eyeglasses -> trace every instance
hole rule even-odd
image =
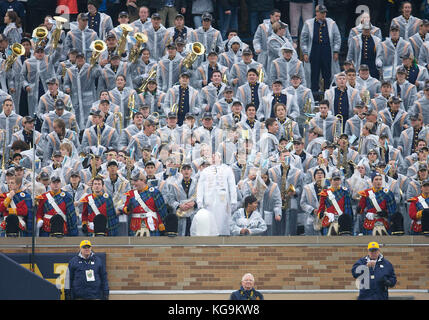
[[[87,245],[82,246],[83,249],[88,249],[92,247],[88,245]]]

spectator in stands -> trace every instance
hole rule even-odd
[[[290,0],[290,30],[292,38],[294,43],[298,43],[298,39],[300,19],[302,18],[303,22],[307,20],[312,18],[314,13],[314,7],[313,0]]]
[[[166,28],[167,26],[167,20],[168,22],[168,27],[172,27],[174,26],[174,22],[177,15],[178,14],[185,14],[186,12],[186,0],[162,0],[160,1],[154,1],[157,3],[158,7],[158,13],[160,14],[162,22],[161,22]]]
[[[108,300],[109,296],[109,287],[106,268],[101,259],[92,252],[92,246],[90,240],[83,240],[80,244],[80,249],[79,254],[71,259],[68,266],[65,287],[65,294],[66,300]]]
[[[246,273],[242,278],[241,282],[241,286],[239,290],[233,292],[230,297],[230,300],[264,300],[263,294],[254,289],[255,280],[253,275],[249,273]]]
[[[218,20],[220,32],[221,30],[222,39],[226,39],[227,31],[231,29],[238,30],[238,12],[240,5],[240,0],[219,0],[217,3],[217,7],[219,22]]]
[[[260,0],[258,1],[246,0],[249,15],[250,35],[253,37],[259,24],[263,22],[264,19],[270,19],[270,14],[274,8],[274,0]]]
[[[213,13],[214,9],[212,0],[193,0],[192,3],[192,13],[194,25],[194,29],[196,29],[202,26],[202,15],[207,12],[209,13]]]

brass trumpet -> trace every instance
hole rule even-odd
[[[264,81],[264,73],[261,67],[261,70],[259,70],[258,82],[261,83]]]
[[[92,51],[93,52],[91,57],[90,60],[90,65],[93,66],[96,64],[102,52],[105,52],[103,51],[107,50],[107,46],[105,42],[101,40],[96,40],[91,43],[90,48]]]
[[[12,53],[11,54],[11,55],[7,57],[6,62],[6,71],[8,71],[12,66],[15,62],[19,56],[21,56],[25,54],[25,50],[23,46],[19,43],[14,43],[11,48]]]
[[[129,54],[128,61],[131,63],[135,63],[138,59],[140,56],[140,52],[142,45],[148,41],[148,38],[146,34],[139,32],[135,34],[134,37],[136,39],[136,43],[134,47],[131,49]]]
[[[187,54],[183,61],[183,65],[188,69],[191,69],[192,65],[196,60],[197,58],[205,53],[205,48],[203,44],[199,42],[193,42],[191,46],[191,52]]]
[[[128,101],[128,107],[130,111],[129,115],[129,119],[132,119],[134,114],[135,106],[135,98],[134,94],[131,94]]]

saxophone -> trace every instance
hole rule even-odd
[[[176,211],[176,215],[180,218],[184,218],[189,217],[192,212],[193,212],[194,208],[191,208],[187,210],[183,210],[179,207]],[[187,202],[195,201],[195,200],[197,196],[197,192],[195,190],[195,192],[191,197],[191,198],[185,200],[185,204]]]
[[[282,179],[281,191],[282,205],[282,210],[287,210],[290,206],[290,196],[287,194],[290,192],[296,192],[294,187],[291,183],[287,189],[286,188],[286,180],[287,176],[290,166],[283,161],[281,164],[283,168]]]
[[[133,93],[129,98],[128,103],[128,107],[130,111],[129,115],[129,119],[132,119],[134,114],[135,108],[135,98]]]

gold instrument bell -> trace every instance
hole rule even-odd
[[[64,24],[68,22],[68,20],[60,16],[56,16],[52,18],[56,21],[56,29],[53,31],[52,36],[52,46],[55,50],[57,48],[60,38],[62,29]]]
[[[37,39],[35,48],[36,47],[41,46],[42,42],[46,40],[49,33],[48,29],[45,27],[38,27],[33,30],[32,37]],[[44,46],[47,44],[45,43],[43,46]]]
[[[137,32],[134,36],[133,38],[136,39],[136,43],[135,46],[131,49],[129,54],[128,61],[131,63],[135,63],[138,59],[140,56],[140,52],[142,45],[148,41],[148,38],[146,34],[139,32]]]
[[[96,40],[91,43],[90,48],[92,51],[92,55],[90,59],[90,65],[93,66],[95,65],[102,52],[105,52],[103,51],[107,50],[107,46],[105,42],[101,40]]]
[[[134,30],[132,26],[128,24],[122,24],[119,26],[122,31],[122,33],[118,41],[117,52],[117,53],[120,57],[125,52],[127,43],[127,39],[128,33],[132,32]]]
[[[195,62],[197,58],[205,53],[205,48],[203,44],[199,42],[195,42],[191,44],[191,52],[187,54],[183,61],[183,65],[188,69],[190,69],[191,68],[193,63]]]
[[[25,51],[25,48],[19,43],[14,43],[11,48],[12,53],[11,54],[11,55],[7,57],[6,62],[6,71],[10,69],[17,59],[20,56],[24,55]]]

